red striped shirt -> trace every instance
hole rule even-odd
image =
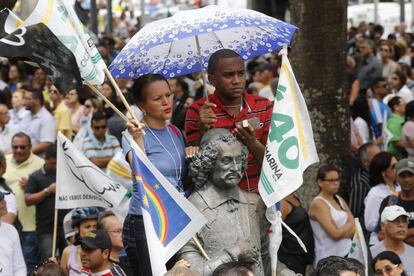
[[[216,106],[213,110],[217,117],[217,121],[211,126],[214,128],[225,128],[233,132],[237,122],[253,117],[257,117],[263,125],[260,129],[256,130],[256,138],[264,145],[266,144],[273,107],[273,103],[267,99],[259,96],[254,96],[245,92],[243,93],[244,101],[244,106],[240,113],[235,116],[223,106],[222,102],[216,94],[208,95],[209,102],[216,104]],[[205,97],[196,102],[188,109],[185,122],[185,132],[188,143],[193,144],[199,144],[200,140],[199,124],[200,120],[199,115],[199,111],[205,102]],[[241,189],[249,191],[258,192],[257,188],[260,174],[261,167],[254,158],[252,154],[249,153],[248,160],[248,168],[242,180],[239,185]]]

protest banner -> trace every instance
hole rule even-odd
[[[304,100],[287,56],[287,45],[279,52],[282,57],[282,64],[268,137],[259,182],[259,192],[264,202],[268,208],[265,215],[271,224],[269,236],[270,241],[269,246],[269,251],[271,259],[271,263],[272,275],[276,275],[277,258],[277,254],[281,241],[282,232],[280,207],[274,206],[282,199],[298,189],[303,182],[303,171],[310,165],[319,161],[316,150],[313,138],[313,132],[306,104]]]

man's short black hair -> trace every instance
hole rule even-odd
[[[207,70],[209,74],[213,74],[216,72],[217,68],[218,61],[221,59],[229,58],[233,58],[238,57],[242,59],[242,57],[236,52],[232,50],[228,49],[220,49],[211,55],[211,56],[208,63],[208,70]]]
[[[34,99],[38,99],[41,105],[43,106],[44,104],[44,100],[43,91],[39,89],[31,88],[30,88],[26,91],[32,93],[33,100]]]
[[[52,143],[53,144],[50,144],[47,148],[45,152],[45,159],[53,158],[56,159],[57,157],[57,149],[56,144]]]
[[[97,121],[105,119],[106,121],[106,117],[105,113],[101,112],[97,112],[93,114],[91,121],[91,126],[93,121]]]
[[[234,262],[230,262],[219,265],[214,271],[212,275],[213,276],[243,276],[250,276],[249,272],[252,272],[252,267],[253,263],[249,262],[237,261],[232,261]]]
[[[329,256],[331,257],[324,258],[319,261],[317,265],[316,272],[315,276],[340,276],[341,272],[349,271],[357,273],[360,273],[361,269],[363,272],[363,266],[360,262],[356,260],[352,260],[345,258],[337,256]]]
[[[12,138],[11,140],[12,142],[15,137],[22,138],[26,138],[28,142],[29,145],[31,145],[31,140],[30,136],[25,133],[20,131],[21,132],[16,133]]]

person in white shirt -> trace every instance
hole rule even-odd
[[[44,106],[44,100],[42,91],[33,89],[33,91],[26,91],[24,97],[24,106],[30,111],[30,115],[25,117],[21,124],[21,130],[30,136],[32,144],[32,152],[35,154],[40,155],[44,153],[50,144],[55,142],[56,138],[56,124],[55,120],[53,116]]]
[[[11,276],[9,275],[18,276],[26,276],[27,274],[26,268],[20,244],[19,236],[17,230],[11,225],[7,223],[0,222],[0,276]],[[0,191],[0,218],[7,213],[7,208],[3,193]]]
[[[9,110],[10,120],[10,125],[11,125],[21,130],[21,125],[20,125],[23,119],[27,116],[29,116],[30,112],[24,107],[23,103],[23,99],[25,92],[26,91],[18,89],[14,92],[12,96],[12,104],[13,108]]]
[[[17,128],[9,124],[8,124],[10,120],[9,112],[7,106],[4,104],[0,104],[0,150],[7,154],[7,153],[11,153],[11,138],[18,132]]]
[[[381,228],[384,232],[384,240],[370,248],[373,259],[380,253],[384,251],[392,251],[398,255],[404,265],[404,269],[407,274],[410,275],[414,274],[414,264],[413,260],[414,252],[414,247],[404,242],[404,240],[407,236],[408,230],[408,219],[410,215],[405,210],[403,207],[396,205],[392,205],[384,208],[383,212],[381,214]]]

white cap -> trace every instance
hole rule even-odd
[[[381,215],[381,222],[384,223],[388,222],[393,221],[398,218],[398,217],[403,216],[409,217],[409,215],[405,210],[403,207],[396,205],[393,205],[385,207]]]

